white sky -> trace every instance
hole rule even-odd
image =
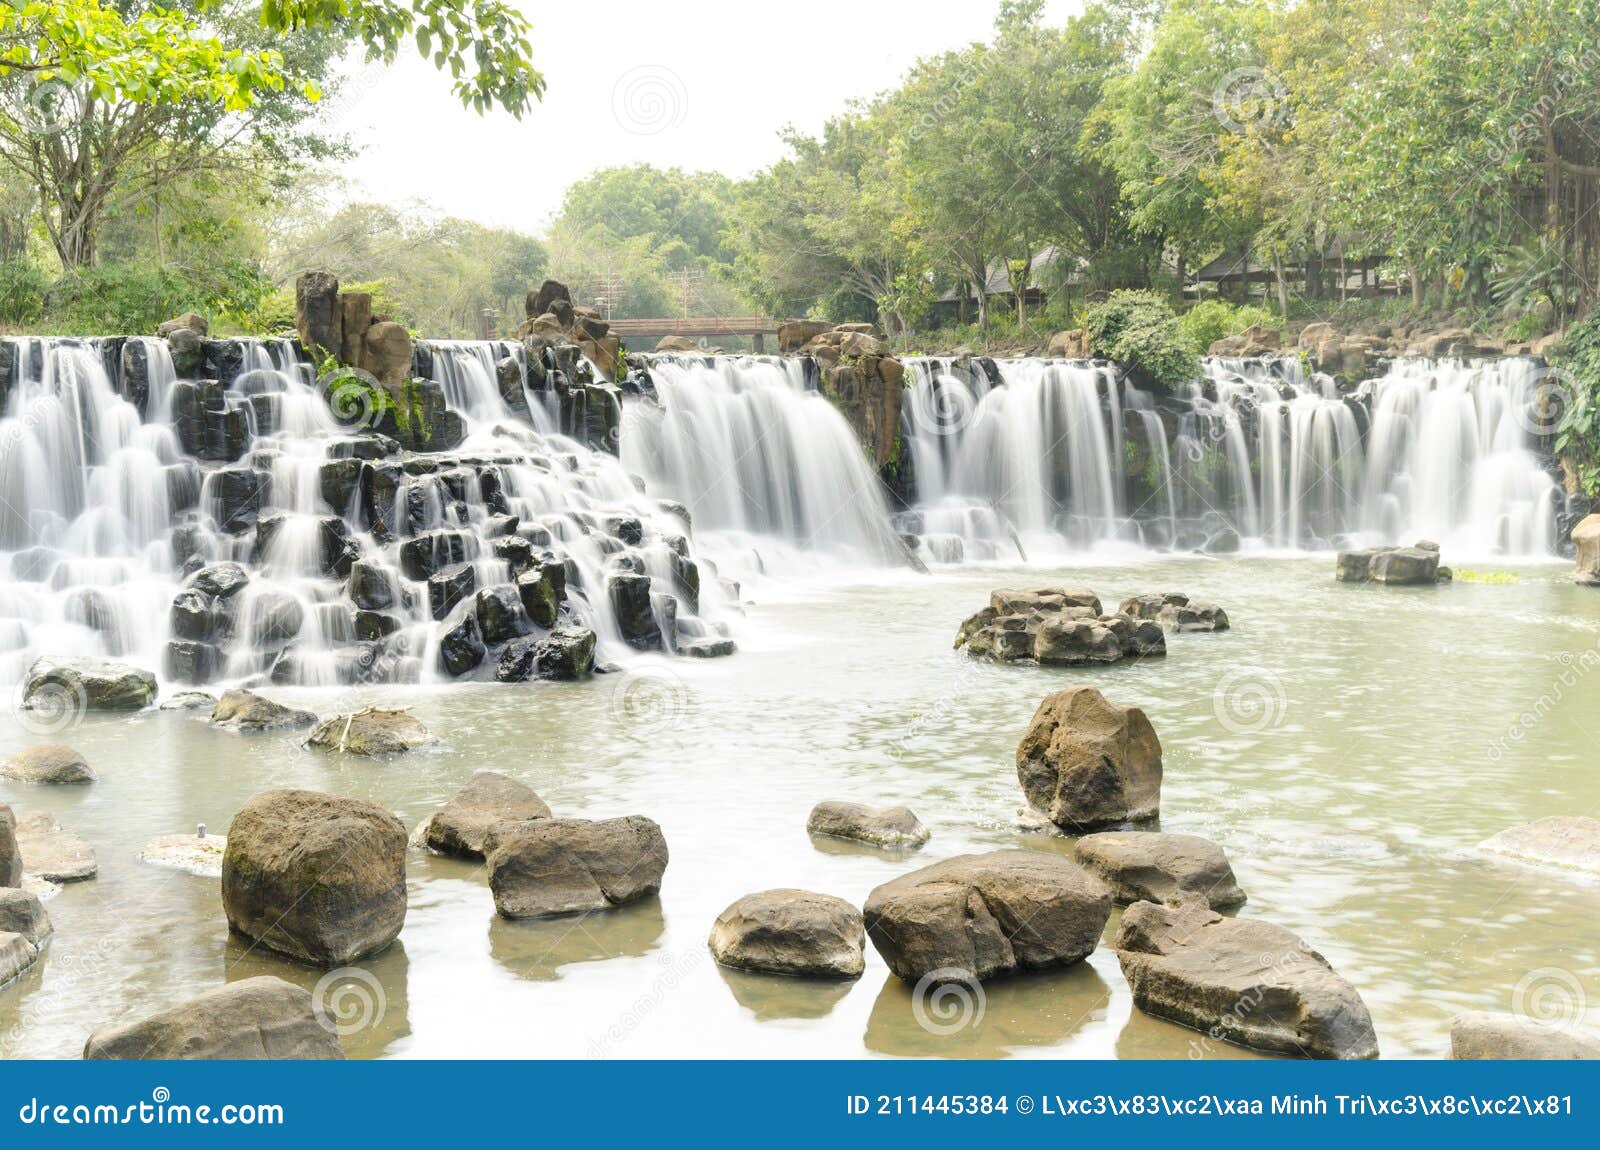
[[[545,99],[520,123],[500,112],[481,117],[462,109],[449,89],[449,78],[409,51],[391,70],[359,69],[324,115],[365,147],[346,169],[351,196],[400,204],[420,199],[451,215],[538,232],[554,216],[566,186],[599,167],[637,162],[746,175],[776,160],[784,152],[776,132],[787,123],[813,132],[848,102],[893,87],[917,58],[988,37],[999,0],[809,0],[803,5],[762,4],[759,0],[605,0],[589,5],[512,0],[533,23],[535,62],[549,82]],[[1047,18],[1058,22],[1082,6],[1077,0],[1047,0]]]

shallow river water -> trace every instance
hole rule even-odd
[[[47,904],[57,932],[41,964],[0,993],[0,1056],[76,1057],[95,1026],[143,1016],[224,981],[271,972],[314,988],[321,977],[229,938],[216,882],[139,862],[144,842],[203,823],[219,834],[249,795],[289,785],[376,799],[414,827],[478,768],[504,771],[532,785],[560,816],[649,815],[663,826],[672,854],[660,899],[585,918],[513,924],[497,919],[481,867],[411,852],[409,917],[398,944],[333,985],[329,1003],[349,1012],[345,1046],[353,1057],[850,1057],[859,1056],[1250,1057],[1136,1012],[1109,947],[1067,972],[992,982],[964,1012],[929,1014],[869,948],[866,976],[851,985],[818,984],[724,972],[705,950],[712,919],[740,894],[779,886],[827,891],[859,904],[877,883],[955,853],[1017,846],[1070,853],[1072,841],[1019,830],[1014,748],[1042,696],[1079,682],[1146,709],[1166,750],[1161,828],[1207,835],[1224,845],[1250,901],[1240,910],[1298,931],[1356,985],[1371,1010],[1385,1057],[1436,1057],[1447,1051],[1449,1017],[1464,1008],[1600,1015],[1600,883],[1489,859],[1473,849],[1488,834],[1544,815],[1600,813],[1595,747],[1600,735],[1600,593],[1573,586],[1568,563],[1518,567],[1516,583],[1391,589],[1335,584],[1330,555],[1310,558],[1168,558],[1065,567],[976,567],[793,587],[750,606],[737,657],[707,662],[657,659],[587,683],[266,691],[326,714],[372,701],[409,704],[443,739],[441,747],[381,761],[304,750],[296,733],[244,737],[210,728],[199,711],[90,718],[55,737],[80,749],[102,777],[87,788],[29,787],[0,779],[0,798],[21,812],[47,808],[98,851],[99,878],[66,887]],[[1168,658],[1086,670],[984,665],[950,649],[956,626],[999,586],[1091,585],[1110,605],[1133,593],[1178,590],[1223,604],[1234,624],[1228,633],[1170,636]],[[807,838],[806,813],[821,798],[910,804],[934,833],[923,851],[900,857]],[[6,715],[0,755],[37,740]]]

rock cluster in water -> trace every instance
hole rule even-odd
[[[1161,623],[1121,613],[1103,614],[1100,598],[1088,589],[1046,588],[1031,590],[998,590],[992,593],[990,605],[962,622],[954,646],[974,656],[1001,661],[1031,661],[1048,665],[1074,665],[1112,663],[1126,658],[1165,656],[1166,640]]]
[[[1373,582],[1391,585],[1428,585],[1452,581],[1451,568],[1441,566],[1439,548],[1436,543],[1424,541],[1409,547],[1373,548],[1339,552],[1336,558],[1336,580],[1343,582],[1361,583]]]

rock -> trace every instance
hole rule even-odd
[[[1530,823],[1499,832],[1479,844],[1479,849],[1527,863],[1600,875],[1600,819],[1584,816],[1549,816]]]
[[[681,336],[670,335],[660,338],[654,350],[659,353],[688,352],[696,352],[700,350],[697,342],[692,338]]]
[[[4,986],[30,968],[38,959],[39,949],[21,935],[13,932],[0,931],[0,986]]]
[[[1206,539],[1200,550],[1207,554],[1230,554],[1239,552],[1241,544],[1239,536],[1233,528],[1224,528]]]
[[[339,358],[342,363],[352,366],[362,366],[364,361],[364,342],[366,333],[372,322],[372,298],[370,293],[341,291],[339,295],[341,340]]]
[[[241,808],[228,829],[222,876],[222,902],[232,930],[280,953],[314,965],[337,966],[380,952],[398,936],[406,918],[405,829],[393,814],[372,802],[300,790],[270,790],[257,795]]]
[[[173,600],[170,612],[172,633],[176,639],[203,642],[211,637],[218,623],[215,600],[210,596],[196,589],[187,589],[179,592]]]
[[[1093,952],[1108,919],[1113,900],[1103,883],[1060,855],[1026,850],[1005,850],[956,857],[915,871],[875,888],[867,898],[864,917],[868,935],[893,972],[907,982],[977,979],[1071,965]]]
[[[97,862],[93,850],[78,836],[62,827],[53,816],[45,812],[36,812],[18,819],[15,832],[25,874],[53,883],[70,883],[93,879],[97,873]]]
[[[1370,1015],[1355,988],[1332,970],[1326,960],[1292,932],[1262,921],[1227,918],[1208,908],[1200,897],[1188,894],[1173,906],[1140,901],[1125,910],[1115,945],[1136,1005],[1145,1012],[1202,1031],[1210,1037],[1251,1048],[1308,1058],[1369,1059],[1379,1055]]]
[[[909,808],[902,806],[877,808],[857,803],[837,801],[825,801],[817,804],[810,813],[807,823],[808,833],[859,841],[886,848],[919,847],[929,840],[930,832]]]
[[[308,746],[344,753],[367,755],[399,753],[434,742],[435,738],[424,724],[405,710],[369,707],[353,713],[337,715],[323,721],[315,727],[307,741]]]
[[[321,1020],[311,992],[275,976],[257,976],[211,989],[173,1008],[133,1023],[102,1027],[90,1034],[82,1057],[93,1060],[341,1060],[345,1057],[334,1029]]]
[[[412,364],[413,350],[411,335],[403,325],[392,321],[378,321],[367,328],[363,342],[363,358],[361,366],[384,385],[396,387],[406,381]]]
[[[1141,901],[1163,902],[1189,892],[1206,899],[1212,909],[1231,908],[1243,903],[1246,898],[1221,847],[1209,840],[1193,835],[1151,832],[1121,831],[1090,834],[1080,838],[1075,845],[1075,860],[1106,882],[1117,902],[1126,904]]]
[[[157,335],[161,338],[168,338],[180,330],[191,331],[202,337],[208,336],[208,324],[205,318],[193,312],[187,312],[163,322],[157,327]]]
[[[139,858],[154,865],[175,869],[203,877],[216,878],[221,876],[227,837],[217,835],[177,834],[160,836],[152,840],[140,851]]]
[[[395,604],[396,594],[394,583],[387,569],[372,561],[358,560],[352,564],[348,581],[348,593],[353,603],[361,610],[378,611],[387,610]]]
[[[302,348],[318,363],[330,356],[338,356],[343,344],[342,319],[338,280],[328,272],[307,272],[296,280],[296,324]]]
[[[36,948],[42,947],[53,931],[53,925],[38,896],[31,892],[12,887],[2,887],[0,891],[0,933],[11,933],[19,935]]]
[[[725,966],[750,971],[800,977],[855,979],[864,972],[864,929],[862,916],[852,904],[833,896],[793,889],[777,889],[746,895],[721,912],[714,923],[708,943],[716,962]]]
[[[484,589],[478,592],[475,606],[480,632],[486,644],[497,645],[527,634],[533,629],[519,599],[518,588],[509,583]]]
[[[69,711],[123,711],[140,709],[152,702],[157,694],[157,679],[151,672],[113,660],[89,656],[56,658],[47,656],[35,660],[28,672],[23,699],[24,708]]]
[[[1320,347],[1324,342],[1337,336],[1332,324],[1325,322],[1315,322],[1305,326],[1299,333],[1297,341],[1297,347],[1302,350],[1310,350]]]
[[[285,644],[298,636],[305,620],[305,611],[300,601],[288,592],[272,589],[265,589],[250,597],[244,613],[244,629],[253,646],[264,649]]]
[[[1131,597],[1119,606],[1118,612],[1138,620],[1152,620],[1167,628],[1179,631],[1224,631],[1229,629],[1229,620],[1222,608],[1214,604],[1191,601],[1187,595],[1179,593],[1164,593]]]
[[[292,729],[316,725],[318,718],[314,713],[273,702],[248,690],[236,689],[223,692],[212,712],[211,721],[218,726],[231,730],[246,732]]]
[[[679,639],[676,648],[676,653],[681,656],[695,658],[713,658],[729,656],[737,652],[737,645],[732,638],[707,638]]]
[[[1078,833],[1154,817],[1159,811],[1163,749],[1142,709],[1114,704],[1093,688],[1079,686],[1051,694],[1039,706],[1016,752],[1018,776],[1029,805],[1060,827]]]
[[[549,628],[554,626],[561,603],[565,600],[566,580],[565,565],[558,560],[540,562],[537,567],[523,572],[516,579],[517,590],[524,610],[532,621],[540,627]]]
[[[528,293],[525,302],[525,313],[530,319],[550,312],[552,304],[558,300],[565,302],[569,316],[571,309],[571,297],[568,288],[560,282],[552,279],[546,279],[536,291]]]
[[[438,662],[441,669],[452,676],[461,676],[480,665],[488,652],[483,642],[475,615],[467,612],[453,625],[445,629],[438,639]]]
[[[401,570],[408,579],[425,580],[434,573],[465,561],[469,554],[469,537],[461,532],[441,530],[421,534],[402,543],[399,554]]]
[[[1091,338],[1086,330],[1082,328],[1057,332],[1050,337],[1046,349],[1046,356],[1050,358],[1063,358],[1076,359],[1087,358],[1091,353]]]
[[[658,893],[668,860],[667,845],[658,824],[640,815],[606,820],[541,819],[493,829],[484,846],[489,872],[489,882],[498,913],[505,918],[542,917],[609,909]]]
[[[39,744],[24,749],[0,764],[0,776],[23,782],[45,784],[75,784],[93,782],[98,776],[78,752],[62,744]]]
[[[1451,1059],[1458,1060],[1600,1060],[1600,1039],[1557,1024],[1512,1013],[1472,1011],[1456,1017],[1451,1024]]]
[[[779,324],[777,336],[779,354],[791,354],[798,351],[816,337],[831,330],[829,323],[818,321],[794,320]]]
[[[1413,547],[1409,548],[1391,547],[1340,552],[1336,559],[1336,580],[1346,582],[1377,582],[1393,585],[1410,585],[1431,584],[1439,581],[1439,554],[1436,548]]]
[[[189,579],[187,586],[215,599],[228,599],[242,591],[249,581],[249,573],[242,564],[235,562],[222,562],[204,567]]]
[[[1037,662],[1048,665],[1081,665],[1089,663],[1111,663],[1123,659],[1122,647],[1113,631],[1097,622],[1051,617],[1039,623],[1034,633],[1032,655]]]
[[[226,657],[220,648],[212,644],[181,640],[171,640],[165,648],[163,670],[168,679],[183,684],[199,684],[208,682],[219,675],[226,665]]]
[[[593,671],[596,634],[587,627],[565,625],[554,628],[548,637],[538,642],[534,648],[534,664],[539,677],[554,680],[574,680],[583,678]]]
[[[16,834],[16,818],[9,805],[0,804],[0,889],[19,887],[23,879],[23,861]]]
[[[437,812],[427,818],[414,833],[413,840],[441,853],[475,859],[483,859],[485,842],[491,830],[500,825],[550,818],[551,810],[531,788],[499,772],[482,770],[474,773],[463,787]]]
[[[199,691],[186,691],[176,693],[161,702],[159,706],[159,710],[193,710],[204,709],[208,711],[213,710],[217,702],[216,698],[208,693]]]
[[[1575,581],[1582,585],[1593,586],[1600,585],[1600,514],[1591,514],[1582,519],[1572,530],[1570,535],[1575,551]]]
[[[624,641],[631,647],[641,650],[655,650],[661,648],[663,641],[662,633],[656,619],[651,599],[651,579],[647,575],[618,571],[607,578],[607,591],[615,618]]]

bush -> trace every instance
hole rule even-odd
[[[0,322],[9,325],[24,325],[37,321],[42,313],[47,284],[44,275],[32,264],[22,261],[0,262]]]
[[[132,263],[112,264],[75,270],[63,276],[46,292],[43,315],[46,325],[61,332],[88,334],[124,334],[153,333],[161,322],[189,310],[206,316],[244,311],[258,307],[266,287],[255,268],[237,261],[225,261],[202,272],[175,268],[155,268]]]
[[[1151,382],[1167,388],[1196,378],[1200,371],[1198,353],[1180,326],[1176,315],[1165,297],[1151,291],[1124,290],[1114,292],[1104,301],[1091,305],[1086,312],[1085,323],[1094,353],[1116,361]]]
[[[1272,311],[1255,305],[1236,305],[1220,299],[1208,299],[1195,305],[1179,319],[1179,326],[1197,353],[1204,355],[1214,341],[1240,333],[1253,326],[1275,329],[1281,329],[1284,321]]]
[[[1563,342],[1563,353],[1558,365],[1562,373],[1549,378],[1549,401],[1561,403],[1561,418],[1556,430],[1554,450],[1570,463],[1584,494],[1592,498],[1600,497],[1600,398],[1600,310],[1596,310],[1568,330]]]

